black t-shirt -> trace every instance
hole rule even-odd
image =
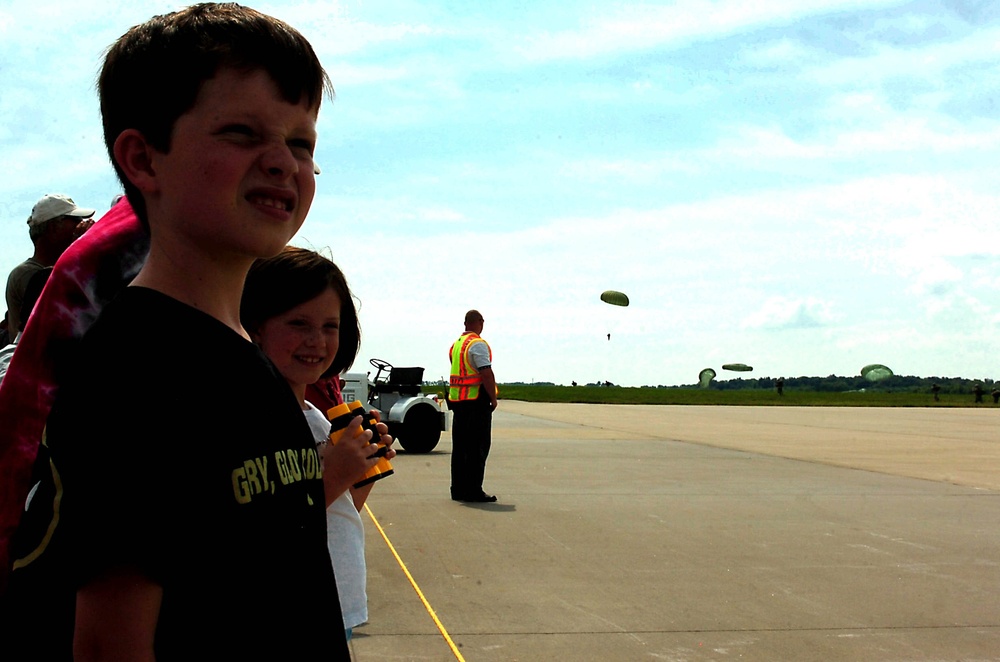
[[[40,481],[13,542],[14,565],[0,629],[13,627],[27,659],[69,659],[75,590],[107,568],[134,567],[164,588],[155,639],[157,659],[350,659],[342,634],[342,618],[325,537],[325,505],[319,460],[307,423],[289,386],[259,349],[210,316],[150,289],[128,288],[104,310],[84,339],[77,364],[54,402],[35,474]],[[0,651],[12,654],[10,633],[3,633]]]

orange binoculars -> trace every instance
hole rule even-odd
[[[331,421],[330,443],[336,445],[353,418],[358,415],[362,416],[361,430],[370,429],[373,433],[373,442],[378,444],[378,449],[369,458],[378,457],[377,463],[369,469],[361,480],[354,484],[355,489],[389,476],[394,473],[391,463],[384,456],[388,450],[387,446],[380,441],[380,437],[375,428],[377,422],[365,409],[360,401],[355,401],[349,404],[343,403],[327,410],[327,418]]]

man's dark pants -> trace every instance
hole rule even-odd
[[[451,460],[451,494],[453,498],[475,497],[483,494],[483,484],[486,461],[491,447],[491,437],[492,415],[489,398],[480,390],[479,397],[475,400],[448,403],[453,413],[452,430],[453,446]]]

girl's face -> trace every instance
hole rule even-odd
[[[341,310],[340,297],[330,288],[316,297],[264,322],[253,336],[254,340],[287,380],[303,406],[306,387],[316,382],[332,363],[338,351]]]

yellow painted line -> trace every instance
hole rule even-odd
[[[461,662],[466,662],[429,603],[409,571],[366,502],[364,507],[372,521],[378,530],[394,557],[415,591],[454,655]]]

